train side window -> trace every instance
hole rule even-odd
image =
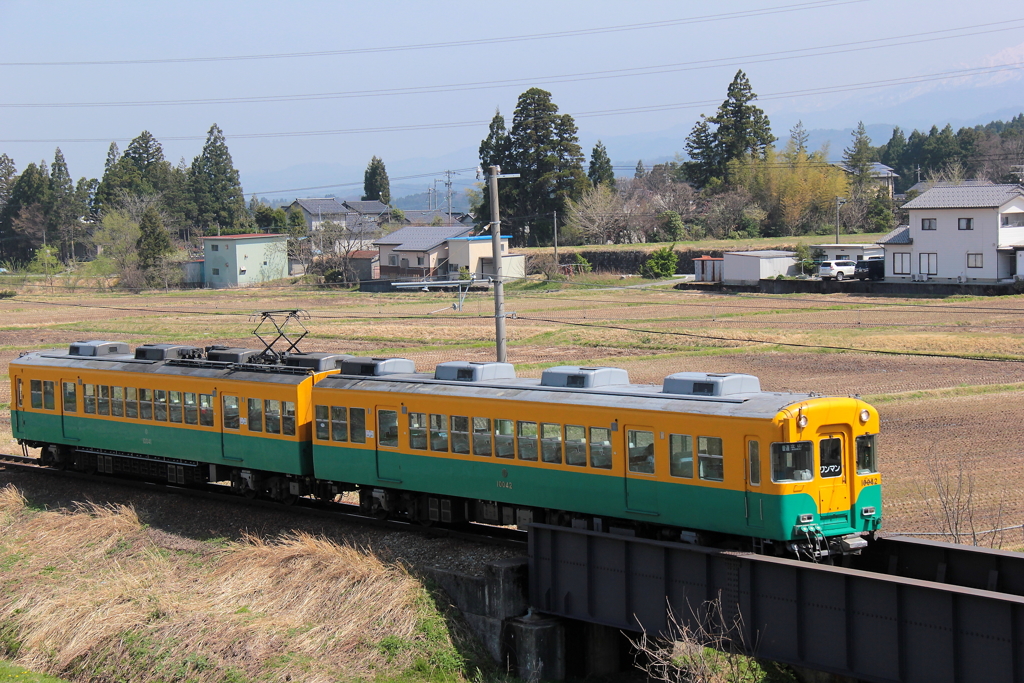
[[[856,437],[857,457],[857,474],[860,475],[877,473],[876,440],[875,435],[869,434]]]
[[[611,469],[612,463],[611,430],[606,428],[590,427],[590,466],[597,469]]]
[[[30,393],[31,407],[37,409],[42,409],[43,402],[42,397],[42,380],[30,380]]]
[[[391,410],[378,410],[378,442],[380,446],[389,447],[398,447],[398,430],[397,411]]]
[[[515,454],[514,437],[514,424],[513,420],[503,419],[496,419],[494,422],[494,439],[495,453],[496,457],[509,459],[514,458]]]
[[[246,405],[247,409],[247,423],[248,431],[253,432],[263,432],[263,426],[262,400],[257,398],[249,398]]]
[[[700,479],[710,481],[724,481],[724,473],[723,440],[718,437],[698,436],[698,459]]]
[[[19,408],[23,407],[24,403],[23,398],[23,380],[19,377],[16,382],[17,390],[16,401]]]
[[[447,452],[449,444],[449,433],[448,417],[440,414],[431,414],[429,418],[429,433],[430,451]]]
[[[761,471],[759,445],[759,441],[748,441],[748,448],[749,472],[749,481],[752,486],[759,486],[761,482]]]
[[[330,407],[326,405],[315,405],[315,435],[317,439],[326,441],[330,439]]]
[[[295,402],[285,401],[282,404],[281,426],[283,435],[290,436],[295,436],[296,432],[296,406]]]
[[[83,384],[83,409],[85,414],[95,414],[96,408],[95,385],[89,384]]]
[[[73,382],[63,382],[63,410],[65,413],[69,413],[77,412],[77,385]]]
[[[199,394],[199,422],[201,426],[214,426],[215,420],[213,395]]]
[[[772,481],[777,483],[800,482],[812,480],[813,454],[813,447],[811,441],[801,441],[793,443],[771,443],[770,451],[772,474]]]
[[[183,411],[182,392],[178,391],[169,391],[168,394],[169,422],[182,423]]]
[[[264,411],[267,433],[281,434],[281,406],[279,400],[271,400],[269,399],[264,401]]]
[[[52,410],[55,408],[55,383],[52,381],[43,381],[43,409]]]
[[[533,422],[520,421],[518,424],[518,442],[519,460],[534,461],[538,460],[537,439],[537,423]]]
[[[111,415],[120,417],[124,416],[124,387],[115,386],[111,388]]]
[[[153,419],[157,421],[167,421],[167,390],[153,390]]]
[[[655,474],[654,449],[654,433],[646,430],[627,430],[629,461],[629,470],[636,473]]]
[[[125,416],[129,418],[139,418],[138,405],[138,390],[133,387],[125,387]]]
[[[670,434],[670,454],[669,458],[670,466],[670,475],[674,477],[687,478],[693,478],[693,438],[689,435]]]
[[[332,440],[338,442],[348,442],[348,416],[347,407],[331,406],[331,428]]]
[[[562,425],[550,423],[542,423],[541,428],[541,444],[542,458],[545,463],[556,464],[562,464]]]
[[[349,412],[350,422],[350,439],[352,443],[366,444],[366,411],[362,408],[351,408]]]
[[[569,425],[565,425],[565,460],[567,465],[582,467],[586,466],[587,459],[586,450],[586,430],[584,426]]]
[[[103,415],[110,415],[110,387],[106,385],[99,385],[97,395],[97,404],[98,414]]]
[[[822,478],[832,478],[841,476],[843,472],[842,457],[842,441],[838,438],[826,438],[819,441],[819,458],[820,462],[819,473]]]
[[[139,404],[140,418],[149,420],[153,419],[153,391],[148,389],[139,389]]]
[[[237,396],[223,396],[223,406],[224,414],[223,416],[224,428],[236,430],[240,428],[240,423],[239,400]]]
[[[486,457],[492,455],[491,420],[487,418],[473,417],[473,454]]]
[[[183,395],[184,421],[187,424],[194,425],[198,425],[198,410],[197,395],[192,392],[185,392]]]
[[[469,417],[457,416],[451,416],[451,452],[458,454],[470,454],[469,420]]]
[[[427,450],[427,418],[425,413],[409,413],[409,432],[410,448],[418,450]]]

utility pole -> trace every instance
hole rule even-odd
[[[839,239],[840,231],[839,212],[840,206],[846,202],[845,198],[836,195],[836,244],[840,244],[840,237]]]
[[[558,234],[557,211],[553,211],[553,238],[554,254],[554,258],[556,269],[559,269],[558,250]]]
[[[507,363],[504,299],[502,276],[502,260],[501,239],[498,197],[498,177],[519,177],[519,174],[510,174],[500,175],[500,166],[490,166],[488,180],[491,208],[491,216],[492,256],[494,267],[494,297],[496,344],[496,361]]]

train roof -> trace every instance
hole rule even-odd
[[[56,350],[28,353],[12,361],[11,366],[26,365],[68,369],[180,376],[193,378],[222,379],[237,381],[297,385],[313,375],[313,368],[189,359],[155,360],[136,359],[132,354],[110,354],[103,356],[78,356]]]
[[[769,419],[788,406],[813,398],[813,394],[802,394],[757,391],[719,396],[701,396],[666,393],[660,385],[626,384],[588,388],[542,386],[541,380],[521,378],[476,382],[437,380],[431,374],[417,373],[374,378],[344,375],[333,375],[322,378],[315,384],[315,389],[390,392],[395,393],[482,399],[488,398],[550,404],[653,410],[710,415],[754,417]]]

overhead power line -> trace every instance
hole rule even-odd
[[[834,7],[865,2],[868,0],[815,0],[811,2],[782,5],[765,8],[650,22],[493,38],[473,39],[439,42],[304,52],[254,54],[249,55],[109,60],[0,62],[0,67],[102,66],[117,65],[174,64],[325,57],[440,49],[541,40],[562,39],[583,36],[635,31],[766,16],[776,14]]]
[[[758,100],[772,100],[840,93],[966,77],[1024,69],[1024,61],[1003,64],[955,70],[898,78],[770,93],[758,96]],[[343,129],[257,133],[226,135],[227,139],[250,139],[323,136],[450,129],[488,125],[488,120],[471,121]],[[717,105],[721,100],[715,99],[579,112],[570,114],[575,118],[613,116],[707,107]],[[109,143],[112,137],[98,138],[21,139],[0,139],[4,143]],[[161,136],[162,141],[205,141],[205,135],[194,136]],[[129,141],[131,138],[113,138],[114,141]]]
[[[669,73],[772,62],[878,49],[967,37],[1005,31],[1020,31],[1024,26],[1024,18],[882,38],[841,43],[814,47],[657,65],[556,75],[438,85],[369,89],[349,91],[233,97],[85,102],[0,103],[0,108],[110,108],[133,107],[195,106],[243,104],[290,103],[308,101],[447,93],[495,88],[533,86],[658,75]]]

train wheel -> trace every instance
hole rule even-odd
[[[298,499],[297,495],[288,493],[282,496],[279,500],[282,504],[287,506],[291,506],[295,504]]]

